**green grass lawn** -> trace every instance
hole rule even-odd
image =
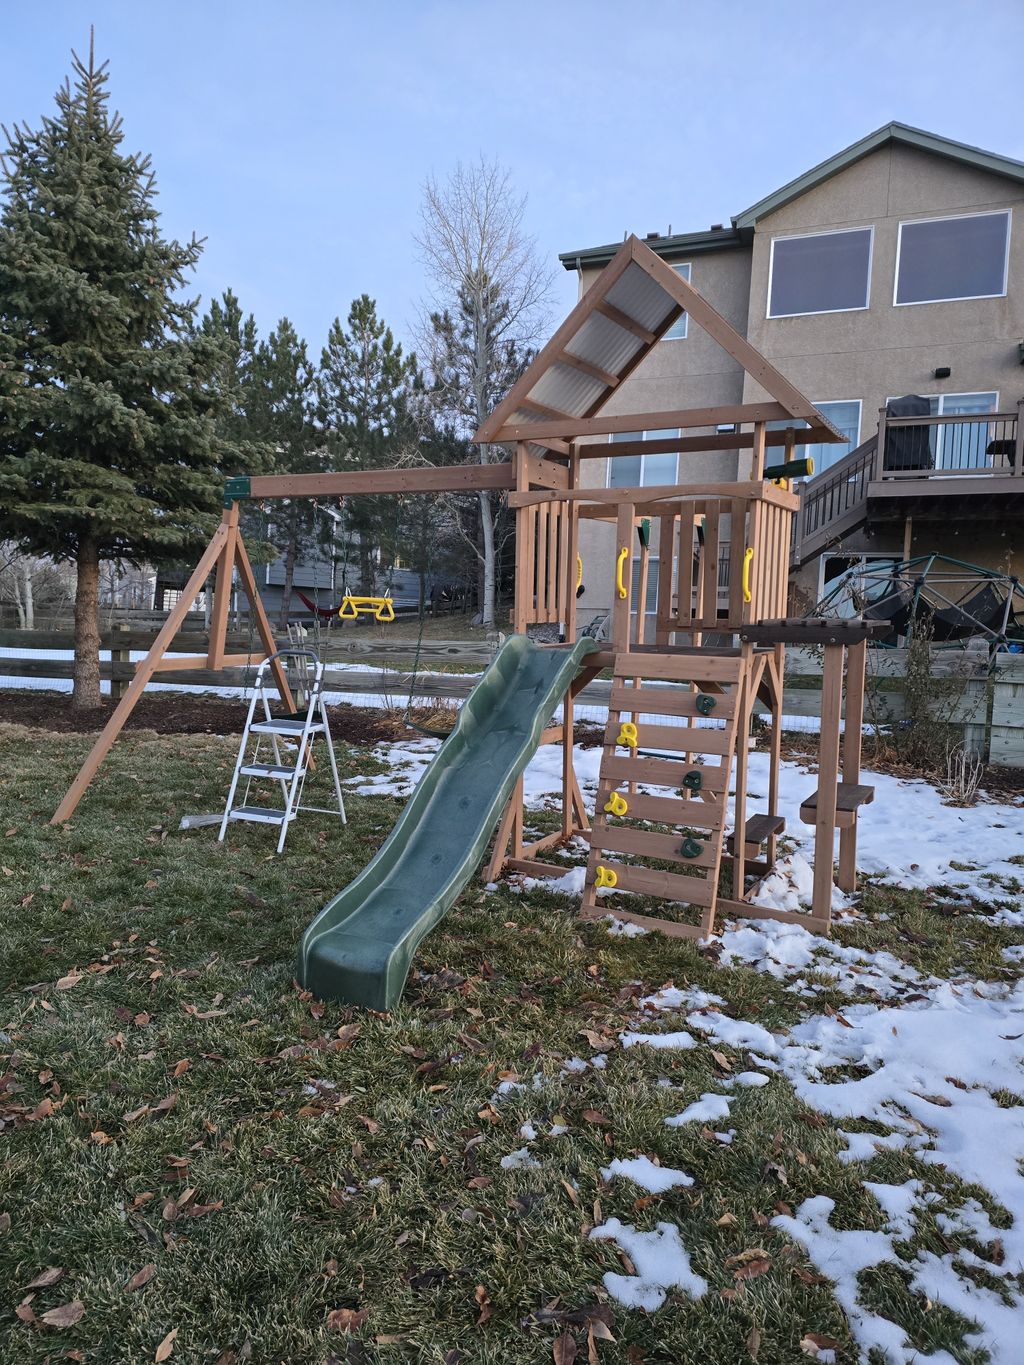
[[[236,740],[124,736],[70,825],[54,830],[46,822],[88,747],[88,739],[0,726],[0,1361],[349,1362],[519,1363],[574,1359],[611,1365],[698,1362],[795,1365],[806,1333],[835,1339],[840,1363],[858,1358],[831,1288],[768,1220],[823,1191],[837,1200],[837,1225],[868,1227],[879,1217],[830,1122],[800,1107],[784,1081],[736,1094],[729,1147],[699,1126],[665,1127],[680,1098],[657,1077],[686,1085],[687,1101],[747,1062],[743,1053],[703,1044],[681,1053],[618,1045],[642,995],[670,981],[704,986],[726,997],[729,1011],[774,1028],[794,1023],[807,1003],[750,968],[722,969],[690,943],[610,937],[603,925],[581,925],[566,897],[472,887],[422,949],[401,1007],[387,1017],[315,1002],[294,983],[294,953],[302,930],[320,906],[370,858],[401,809],[393,798],[350,798],[347,829],[315,816],[299,818],[279,859],[269,830],[236,826],[221,847],[213,829],[177,833],[180,815],[222,806]],[[944,918],[921,893],[868,891],[866,918],[846,938],[862,947],[885,946],[926,971],[999,977],[1009,933],[974,917]],[[662,1218],[678,1224],[695,1269],[711,1286],[699,1301],[673,1295],[659,1313],[630,1312],[607,1297],[601,1275],[625,1267],[613,1243],[587,1241],[591,1226],[612,1216],[646,1230]],[[879,1273],[871,1294],[926,1349],[944,1346],[966,1365],[985,1359],[959,1344],[964,1322],[911,1296],[897,1273]],[[693,1174],[696,1184],[655,1197],[599,1173],[611,1158],[642,1154]],[[503,1170],[500,1158],[523,1146],[522,1124],[536,1127],[538,1168]],[[902,1182],[917,1172],[913,1156],[891,1152],[872,1165],[873,1178]],[[377,770],[369,751],[338,746],[343,776]],[[605,1052],[607,1066],[563,1075],[563,1060]],[[492,1101],[501,1080],[525,1084]],[[816,1010],[848,1003],[825,992]]]

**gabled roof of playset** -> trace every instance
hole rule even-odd
[[[595,429],[587,425],[683,312],[725,349],[770,396],[771,402],[725,409],[707,408],[674,414],[678,428],[715,426],[717,422],[793,419],[811,425],[814,440],[835,441],[843,439],[806,397],[704,299],[700,293],[634,235],[628,238],[536,357],[527,370],[474,436],[476,442],[567,440]]]
[[[771,193],[731,219],[731,226],[684,234],[675,234],[649,239],[654,251],[665,260],[684,259],[707,252],[739,248],[748,244],[758,221],[831,178],[886,145],[901,145],[930,153],[971,168],[1002,176],[1018,183],[1024,183],[1024,163],[1001,155],[898,122],[893,121],[877,129]],[[566,270],[600,266],[611,260],[618,249],[618,243],[559,253],[559,258]]]

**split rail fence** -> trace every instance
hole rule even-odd
[[[329,690],[355,696],[375,696],[403,703],[412,685],[415,664],[415,698],[457,701],[465,698],[474,687],[477,673],[493,658],[494,647],[486,641],[392,640],[342,633],[319,646],[327,667]],[[1024,655],[1000,655],[990,673],[987,657],[956,650],[934,650],[930,672],[946,695],[940,706],[942,719],[962,731],[964,745],[997,766],[1024,767]],[[72,636],[67,631],[0,630],[0,678],[8,678],[7,686],[45,687],[48,682],[72,678]],[[867,723],[899,725],[908,713],[902,685],[907,672],[908,650],[868,650]],[[795,728],[813,728],[821,707],[821,661],[812,649],[789,649],[786,656],[785,718]],[[103,632],[100,672],[117,696],[134,674],[132,655],[148,650],[155,633],[130,626],[116,626]],[[256,667],[209,671],[198,657],[196,670],[174,671],[174,684],[208,688],[245,686],[252,681]],[[586,707],[607,707],[611,682],[597,679],[579,694],[580,719],[586,719]],[[175,638],[171,652],[205,656],[209,636],[191,627]],[[244,654],[249,646],[248,635],[233,635],[226,641],[228,650]]]

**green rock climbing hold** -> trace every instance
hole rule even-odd
[[[702,773],[698,770],[690,770],[684,777],[682,786],[693,792],[701,791],[702,785]]]
[[[697,696],[695,705],[698,712],[702,716],[708,717],[714,710],[716,706],[716,698],[710,694],[700,693]]]
[[[703,851],[703,842],[691,836],[686,838],[681,845],[680,850],[681,856],[688,859],[694,859],[700,856]]]

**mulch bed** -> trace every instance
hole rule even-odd
[[[210,695],[165,693],[141,698],[126,722],[126,730],[147,730],[162,734],[241,734],[248,706],[237,700]],[[114,702],[105,702],[98,707],[79,711],[71,708],[69,694],[35,690],[5,691],[0,706],[0,719],[10,723],[48,730],[55,733],[96,733],[105,725],[115,707]],[[410,738],[415,734],[403,724],[401,715],[379,709],[338,705],[327,707],[333,738],[351,744],[372,744]],[[427,719],[414,713],[418,721]]]

